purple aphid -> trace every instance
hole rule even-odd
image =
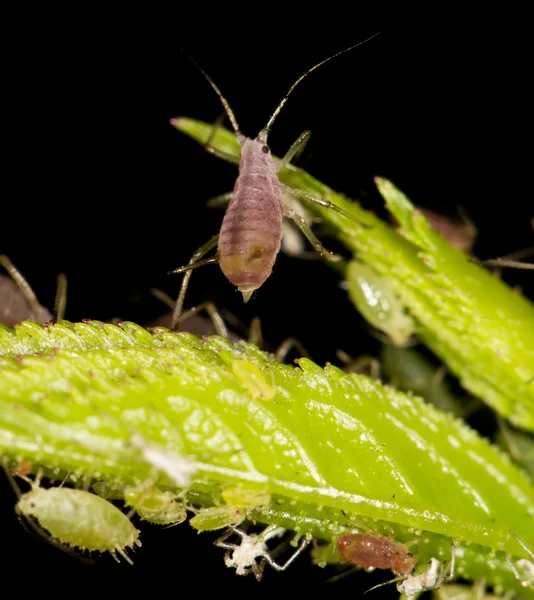
[[[284,216],[291,218],[318,252],[327,260],[339,260],[337,256],[327,251],[316,237],[303,217],[285,202],[284,195],[335,210],[350,219],[347,213],[329,201],[283,185],[278,178],[278,172],[287,165],[303,148],[310,136],[309,130],[303,133],[280,161],[275,161],[267,144],[268,134],[277,116],[295,87],[310,73],[330,60],[374,38],[377,34],[318,63],[301,76],[291,87],[265,126],[254,139],[247,138],[241,132],[230,106],[216,85],[201,67],[197,65],[218,96],[232,125],[242,149],[239,164],[239,174],[233,192],[225,195],[230,201],[219,233],[197,251],[186,266],[176,269],[171,273],[185,273],[173,320],[173,327],[179,323],[187,287],[193,268],[207,264],[218,263],[226,277],[242,293],[245,303],[249,300],[253,292],[261,287],[270,275],[282,242],[282,221]],[[211,147],[208,140],[207,148],[215,154],[234,163],[235,158]],[[214,258],[200,259],[217,246],[217,254]]]

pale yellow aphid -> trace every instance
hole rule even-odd
[[[247,515],[245,509],[231,506],[224,505],[201,509],[190,521],[190,525],[199,531],[211,531],[229,527],[235,527],[244,521]]]
[[[141,545],[138,531],[125,514],[108,501],[88,491],[61,487],[47,489],[39,486],[40,481],[38,476],[34,482],[26,479],[32,486],[31,490],[21,496],[15,508],[16,512],[27,517],[32,517],[54,538],[65,545],[82,550],[108,552],[118,561],[117,553],[129,563],[133,564],[125,550]]]
[[[235,507],[245,508],[264,507],[269,505],[271,498],[270,494],[266,490],[249,487],[242,485],[237,485],[226,488],[222,492],[222,497],[226,504]]]
[[[373,326],[387,334],[395,345],[402,346],[406,344],[414,332],[415,326],[413,319],[405,312],[404,305],[398,297],[390,288],[386,280],[374,272],[372,268],[357,261],[351,261],[347,269],[347,285],[350,298],[366,320]]]
[[[273,399],[276,393],[276,389],[268,382],[263,372],[250,361],[242,359],[233,359],[231,365],[232,370],[239,380],[242,387],[251,395],[255,398],[268,401]]]

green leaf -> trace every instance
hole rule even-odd
[[[217,336],[201,341],[191,335],[158,328],[151,333],[134,324],[62,323],[47,328],[28,321],[13,329],[0,327],[0,454],[15,462],[26,460],[60,477],[70,471],[78,477],[87,476],[120,486],[136,484],[154,478],[161,489],[176,488],[165,472],[156,473],[134,438],[184,458],[195,465],[187,500],[212,505],[228,486],[250,485],[272,496],[270,507],[253,509],[251,514],[260,521],[281,525],[330,541],[341,533],[356,529],[346,515],[377,529],[382,527],[372,519],[389,522],[400,542],[421,537],[417,553],[421,562],[432,556],[445,560],[450,557],[451,538],[458,539],[458,571],[468,579],[486,578],[489,584],[530,594],[518,585],[504,557],[503,550],[518,558],[529,558],[512,533],[517,532],[525,544],[534,548],[534,488],[529,478],[502,453],[461,422],[416,398],[385,387],[365,377],[345,373],[332,366],[323,369],[303,358],[297,368],[277,363],[273,357],[244,342],[236,347]]]

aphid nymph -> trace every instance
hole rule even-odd
[[[40,486],[40,476],[34,482],[24,477],[31,485],[32,489],[20,497],[15,508],[16,512],[27,517],[34,517],[43,528],[54,538],[67,546],[83,550],[104,552],[108,551],[118,561],[117,554],[131,564],[133,563],[126,553],[127,548],[141,545],[138,531],[125,514],[108,501],[92,493],[83,490],[60,487],[46,489]]]
[[[411,573],[418,561],[408,550],[406,545],[396,542],[385,537],[364,533],[351,533],[336,538],[336,544],[341,554],[346,561],[360,566],[382,569],[389,569],[398,575],[407,575]]]
[[[291,147],[282,160],[275,162],[267,143],[269,132],[276,118],[292,92],[307,75],[330,60],[357,47],[375,37],[377,33],[366,40],[335,54],[315,65],[295,81],[266,124],[255,139],[245,137],[241,132],[233,112],[217,86],[201,67],[197,65],[218,96],[232,125],[241,146],[241,155],[239,165],[239,174],[232,193],[228,194],[229,204],[219,233],[195,252],[188,265],[177,269],[171,273],[185,272],[173,319],[173,328],[178,324],[191,272],[194,267],[218,262],[225,276],[242,293],[245,303],[249,300],[253,292],[262,286],[270,275],[281,245],[283,216],[291,218],[318,252],[329,261],[339,259],[324,248],[301,215],[284,203],[284,194],[337,211],[350,219],[347,213],[329,201],[283,185],[278,178],[278,173],[302,150],[310,135],[306,130]],[[222,158],[235,162],[234,158],[210,147],[208,140],[207,148]],[[216,256],[205,260],[200,259],[217,246]]]

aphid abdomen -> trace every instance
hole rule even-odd
[[[417,561],[408,551],[405,545],[393,541],[381,536],[376,536],[369,534],[347,534],[337,538],[336,543],[341,554],[346,561],[364,567],[371,567],[381,569],[390,569],[396,573],[403,574],[408,574],[412,572]]]
[[[240,173],[235,185],[232,199],[224,217],[220,232],[218,247],[219,264],[226,277],[243,293],[245,301],[249,299],[252,292],[260,287],[270,275],[280,247],[282,235],[282,190],[276,172],[275,165],[268,148],[265,144],[254,140],[246,139],[242,147]]]

